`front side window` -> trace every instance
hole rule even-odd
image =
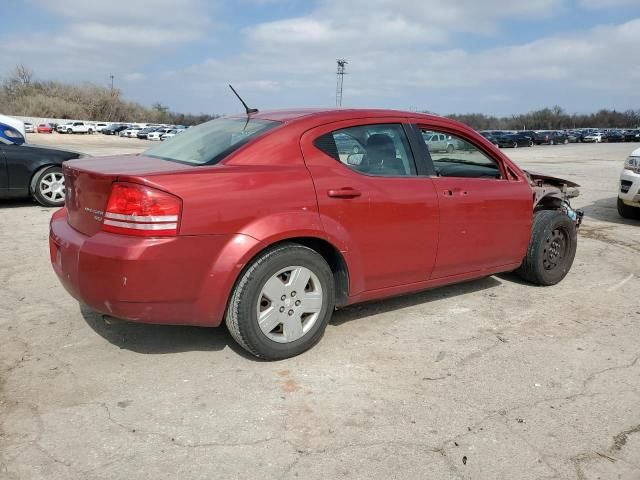
[[[209,165],[217,163],[231,153],[261,134],[279,125],[280,122],[259,119],[245,118],[226,118],[222,117],[190,128],[175,137],[169,142],[164,142],[145,151],[144,155],[182,163],[197,165]],[[177,132],[167,129],[168,134]]]
[[[498,179],[502,178],[501,170],[497,162],[469,142],[457,136],[426,129],[421,129],[421,136],[429,151],[437,176],[448,177],[482,178],[493,179]]]
[[[317,148],[354,171],[367,175],[392,177],[417,175],[414,163],[403,127],[399,124],[376,124],[358,126],[341,129],[326,134],[316,139],[314,143]]]

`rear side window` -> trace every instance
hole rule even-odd
[[[415,165],[403,127],[399,124],[376,124],[374,125],[364,125],[337,130],[323,135],[314,141],[316,148],[353,170],[366,175],[395,177],[396,176],[411,176],[416,175]]]
[[[280,122],[259,119],[243,118],[226,118],[222,117],[191,128],[170,139],[145,151],[144,155],[187,164],[200,165],[209,165],[217,163],[237,149],[263,133],[279,125]]]

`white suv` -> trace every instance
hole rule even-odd
[[[624,167],[620,179],[620,189],[618,195],[617,206],[619,214],[625,218],[640,219],[640,147],[632,152],[625,162]]]

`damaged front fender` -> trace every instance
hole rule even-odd
[[[580,193],[578,187],[581,185],[565,179],[528,171],[524,171],[527,177],[534,193],[534,201],[533,203],[534,211],[540,209],[554,209],[561,210],[571,218],[575,222],[577,226],[580,226],[584,213],[580,210],[574,210],[570,204],[570,199],[578,197]]]

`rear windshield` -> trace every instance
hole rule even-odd
[[[197,165],[209,165],[217,163],[231,153],[262,133],[279,125],[280,122],[259,119],[235,118],[226,118],[222,117],[188,129],[145,151],[144,155],[182,163]]]

